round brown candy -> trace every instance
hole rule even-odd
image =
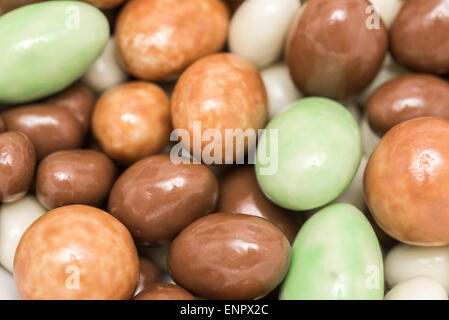
[[[23,235],[16,250],[14,265],[14,276],[18,292],[22,299],[99,299],[131,299],[138,282],[139,270],[137,252],[132,238],[127,229],[116,219],[104,211],[93,207],[81,205],[73,205],[58,208],[46,213],[34,222]]]
[[[218,184],[212,171],[203,164],[174,164],[168,155],[163,154],[149,157],[141,160],[129,167],[116,181],[111,191],[108,204],[109,212],[127,226],[137,243],[144,245],[159,245],[171,239],[180,231],[195,220],[211,212],[215,209],[218,192]]]
[[[397,124],[407,120],[424,116],[435,116],[449,119],[449,83],[441,78],[435,76],[424,74],[411,74],[396,78],[386,83],[378,89],[376,91],[369,100],[365,109],[370,126],[377,134],[382,135],[387,131]]]
[[[364,178],[364,186],[367,204],[376,221],[383,230],[394,238],[402,242],[417,245],[432,246],[449,244],[449,200],[447,194],[449,187],[449,120],[433,117],[422,117],[403,122],[395,126],[383,136],[368,162]]]
[[[126,1],[127,0],[81,0],[83,1],[91,4],[98,8],[103,9],[108,9],[116,7],[122,4],[122,3]]]
[[[220,183],[219,191],[219,199],[217,207],[217,211],[227,213],[236,213],[247,214],[264,218],[276,225],[285,235],[290,242],[293,243],[299,228],[298,224],[293,217],[293,212],[289,211],[277,206],[268,199],[265,196],[258,185],[253,166],[243,166],[233,170],[226,175]]]
[[[264,219],[248,215],[219,213],[206,216],[197,220],[182,231],[171,244],[168,257],[168,270],[174,281],[194,294],[198,296],[210,299],[253,299],[265,296],[275,288],[283,279],[288,269],[290,260],[290,244],[285,236],[275,225]]]
[[[313,0],[303,5],[290,29],[286,46],[285,57],[293,80],[302,93],[309,95],[314,95],[340,99],[356,94],[366,87],[375,77],[381,66],[387,50],[387,32],[381,20],[377,26],[373,27],[369,24],[370,20],[366,10],[372,4],[367,0]]]
[[[106,153],[113,159],[123,164],[130,164],[145,157],[162,151],[169,141],[171,127],[170,120],[169,99],[163,90],[154,84],[139,81],[124,84],[106,91],[99,99],[95,107],[92,119],[92,131]]]
[[[176,76],[197,59],[220,50],[225,43],[229,24],[229,13],[224,3],[220,0],[173,0],[169,1],[163,0],[133,0],[128,2],[119,15],[116,28],[116,37],[119,51],[125,65],[129,72],[138,78],[148,80],[165,80]]]
[[[115,175],[115,167],[112,161],[102,153],[94,150],[67,150],[53,153],[42,160],[38,167],[36,179],[36,194],[39,201],[46,209],[53,209],[57,207],[74,204],[81,204],[95,206],[99,206],[103,204],[107,197],[114,181]]]
[[[395,19],[390,32],[390,44],[393,55],[400,63],[416,71],[444,74],[449,72],[449,16],[448,12],[449,0],[406,0],[399,13]]]
[[[167,283],[159,283],[151,285],[137,295],[133,300],[195,300],[195,298],[188,292],[184,289],[176,285]]]
[[[31,142],[24,134],[19,132],[9,131],[0,134],[0,202],[13,202],[25,196],[30,187],[34,174],[36,163],[35,149]]]
[[[44,104],[35,104],[14,108],[6,111],[2,114],[6,127],[7,131],[20,131],[27,135],[35,147],[38,161],[51,153],[62,150],[73,149],[81,147],[83,140],[82,128],[80,124],[72,114],[67,110],[50,105]]]
[[[155,283],[160,282],[162,278],[162,274],[161,270],[157,266],[157,265],[147,258],[139,255],[139,282],[135,292],[135,295],[139,293],[151,285]]]

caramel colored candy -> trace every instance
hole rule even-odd
[[[404,243],[427,246],[433,246],[449,244],[449,201],[447,194],[449,187],[449,120],[433,117],[423,117],[406,121],[394,127],[384,135],[369,159],[364,178],[364,187],[367,204],[376,221],[382,229],[394,238]]]
[[[174,281],[194,294],[209,299],[252,299],[263,297],[277,287],[284,277],[289,266],[290,258],[290,245],[286,237],[276,226],[264,219],[248,215],[219,213],[206,216],[196,221],[183,230],[175,239],[170,248],[168,259],[168,270]]]
[[[137,243],[144,245],[157,245],[171,239],[184,228],[195,220],[211,212],[215,209],[218,192],[218,184],[212,171],[202,164],[174,164],[167,154],[146,157],[130,167],[118,178],[111,191],[109,199],[109,212],[127,226]]]
[[[7,131],[20,131],[27,135],[33,144],[36,150],[36,156],[39,161],[51,153],[62,150],[73,149],[81,147],[83,138],[82,127],[72,113],[65,109],[46,104],[34,104],[15,108],[6,111],[2,114],[6,127]]]
[[[263,82],[259,73],[249,62],[233,54],[222,53],[208,56],[196,62],[183,73],[176,85],[172,98],[171,107],[173,128],[186,131],[189,137],[182,138],[182,144],[197,157],[201,157],[194,148],[194,144],[201,145],[200,152],[204,152],[206,156],[202,160],[208,164],[217,164],[230,163],[242,157],[246,151],[254,147],[255,139],[245,139],[245,134],[247,130],[257,138],[257,130],[264,128],[268,117],[267,96]],[[196,134],[196,127],[200,128],[201,136],[207,131],[220,134],[218,138],[208,140]],[[226,128],[235,134],[235,143],[226,142]],[[212,152],[207,151],[212,146]],[[252,140],[250,145],[247,140]]]
[[[139,282],[135,292],[135,294],[138,294],[145,289],[151,285],[155,283],[160,282],[162,278],[162,274],[161,270],[157,266],[157,265],[147,258],[139,255]]]
[[[449,119],[449,83],[441,78],[435,76],[424,74],[410,74],[392,80],[383,85],[375,92],[368,102],[366,112],[370,125],[380,136],[397,124],[407,120],[424,116],[434,116]]]
[[[116,36],[119,51],[125,65],[129,72],[138,78],[148,80],[164,80],[176,76],[197,59],[220,50],[225,43],[229,24],[229,12],[222,0],[173,0],[169,1],[163,0],[130,0],[122,10],[117,21]]]
[[[10,131],[11,132],[5,132],[0,134],[0,202],[13,202],[25,196],[31,184],[34,174],[36,162],[35,150],[30,140],[23,133]]]
[[[144,82],[130,82],[106,91],[100,98],[95,107],[92,119],[92,130],[105,152],[113,159],[123,164],[130,164],[145,157],[162,151],[168,143],[171,129],[170,120],[169,99],[162,89],[153,84]]]
[[[100,299],[131,299],[138,283],[139,271],[137,252],[131,236],[126,228],[112,216],[101,210],[93,207],[81,205],[73,205],[55,209],[46,213],[33,223],[22,236],[15,254],[14,269],[14,275],[18,292],[22,299]]]
[[[394,56],[399,62],[416,71],[423,72],[428,72],[440,74],[445,74],[449,72],[449,19],[448,8],[449,4],[447,0],[406,0],[392,26],[390,34],[390,38],[391,49]]]
[[[114,181],[115,175],[115,167],[112,161],[102,153],[94,150],[69,150],[52,153],[42,160],[38,167],[36,179],[36,194],[39,201],[43,206],[50,210],[62,206],[74,204],[81,204],[95,206],[101,206],[106,199]]]
[[[184,289],[176,285],[167,283],[158,283],[152,285],[148,287],[140,293],[133,299],[138,300],[195,300],[195,298],[188,292]]]
[[[365,88],[375,77],[381,66],[387,50],[387,33],[381,19],[377,23],[370,20],[370,15],[366,13],[367,9],[372,4],[367,0],[316,0],[306,2],[298,14],[294,23],[290,28],[286,46],[286,61],[289,66],[293,80],[301,91],[307,95],[314,95],[340,99],[356,94]]]
[[[103,9],[108,9],[113,8],[120,5],[121,4],[127,0],[81,0],[83,1],[91,4],[98,8]]]

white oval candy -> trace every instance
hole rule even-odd
[[[14,279],[11,273],[10,273],[4,269],[5,268],[0,267],[0,300],[18,300],[19,298]]]
[[[448,300],[448,295],[442,285],[436,281],[430,278],[426,277],[417,277],[405,281],[398,284],[389,291],[385,296],[385,300]]]

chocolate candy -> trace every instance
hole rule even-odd
[[[430,278],[424,277],[417,277],[403,282],[397,285],[392,289],[385,295],[385,300],[449,300],[448,295],[445,290],[443,286],[434,280]]]
[[[91,4],[98,8],[103,9],[109,9],[118,6],[127,0],[81,0],[83,1]]]
[[[292,243],[298,231],[299,227],[293,217],[293,213],[277,206],[266,198],[258,186],[254,170],[254,168],[249,166],[237,168],[227,174],[220,183],[219,201],[217,207],[217,211],[227,213],[236,213],[247,214],[264,218],[276,225],[284,233],[288,240]]]
[[[290,260],[290,245],[287,239],[279,229],[265,219],[248,215],[219,213],[204,217],[196,221],[183,230],[175,239],[170,248],[168,259],[168,270],[174,281],[194,294],[209,299],[253,299],[265,296],[281,282],[287,271]]]
[[[49,210],[62,206],[73,204],[81,204],[95,206],[101,206],[106,199],[114,182],[115,174],[115,167],[112,161],[102,153],[94,150],[69,150],[52,153],[40,162],[36,177],[36,195],[42,205]]]
[[[168,144],[170,132],[169,100],[163,90],[154,84],[139,81],[127,83],[106,91],[100,98],[96,104],[92,119],[92,130],[105,152],[113,159],[123,164],[130,164],[147,156],[160,152]]]
[[[0,201],[5,202],[12,202],[24,197],[30,187],[34,174],[36,163],[36,159],[35,150],[30,140],[23,134],[19,132],[5,132],[0,134]]]
[[[233,54],[222,53],[211,55],[199,60],[187,69],[182,75],[176,85],[171,102],[171,110],[173,127],[187,133],[187,137],[182,136],[182,142],[186,148],[192,152],[195,157],[201,158],[204,152],[203,160],[207,164],[217,164],[230,163],[242,158],[246,151],[254,147],[255,139],[245,139],[245,131],[249,130],[257,138],[257,129],[261,129],[266,125],[268,111],[266,91],[262,80],[258,72],[249,62]],[[234,134],[236,142],[232,143],[226,141],[226,129]],[[206,131],[210,131],[218,137],[206,138]],[[200,145],[199,150],[194,150],[194,145]]]
[[[136,296],[133,300],[195,300],[195,298],[188,292],[184,289],[176,285],[167,283],[158,283],[152,285],[148,287]]]
[[[423,72],[428,72],[440,74],[445,74],[449,72],[449,36],[448,38],[449,30],[448,0],[406,0],[394,22],[390,33],[391,39],[390,41],[392,54],[399,62],[416,71]]]
[[[369,16],[365,10],[372,4],[367,0],[314,0],[306,3],[302,8],[290,29],[286,47],[286,61],[289,67],[293,80],[301,91],[307,95],[315,95],[341,99],[357,93],[367,86],[375,77],[381,66],[387,50],[387,33],[381,19],[378,26],[372,27],[369,23]]]
[[[148,80],[164,80],[176,76],[197,59],[220,50],[225,43],[229,24],[229,13],[223,2],[219,0],[174,0],[170,1],[162,0],[131,0],[122,9],[117,22],[116,37],[119,50],[124,63],[129,72],[138,78]]]
[[[139,280],[138,285],[135,292],[135,295],[139,293],[146,288],[153,284],[161,281],[162,277],[162,273],[160,269],[149,259],[139,255]]]
[[[397,124],[407,120],[424,116],[434,116],[449,119],[449,83],[441,78],[435,76],[424,74],[411,74],[397,78],[386,83],[377,90],[370,99],[366,107],[366,112],[370,126],[381,136],[387,131]]]
[[[61,108],[46,104],[33,104],[11,109],[6,111],[2,114],[7,130],[11,131],[14,130],[22,132],[31,140],[36,150],[36,156],[39,161],[49,154],[61,150],[81,148],[83,137],[83,130],[81,125],[72,113],[64,108]]]
[[[164,154],[149,157],[141,160],[130,167],[118,178],[111,191],[108,204],[109,212],[127,226],[137,243],[144,245],[157,245],[171,239],[180,231],[195,220],[213,211],[215,207],[218,194],[218,186],[215,176],[206,166],[199,164],[174,164],[168,155]]]
[[[16,253],[14,263],[14,275],[17,288],[21,299],[128,299],[132,297],[138,282],[139,270],[137,252],[130,234],[122,224],[109,214],[93,207],[81,205],[72,205],[58,208],[48,212],[41,217],[27,229],[20,241]]]
[[[449,187],[449,167],[447,163],[449,159],[449,120],[432,117],[424,117],[416,119],[409,120],[395,126],[383,136],[370,158],[365,172],[364,186],[367,203],[375,219],[382,228],[386,232],[394,238],[405,243],[429,246],[449,244],[449,201],[447,201],[447,191]]]

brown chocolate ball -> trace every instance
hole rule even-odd
[[[90,150],[67,150],[53,153],[42,160],[38,167],[36,179],[36,194],[39,201],[44,207],[50,210],[62,206],[74,204],[81,204],[95,206],[100,206],[105,201],[114,182],[115,174],[115,166],[111,160],[101,152]]]
[[[139,271],[137,251],[131,236],[126,228],[116,219],[104,211],[93,207],[81,205],[73,205],[58,208],[46,213],[33,223],[22,236],[16,251],[14,263],[14,276],[18,292],[21,298],[37,300],[44,299],[99,299],[131,299],[138,282]]]
[[[147,258],[139,255],[139,282],[134,295],[140,294],[139,293],[151,285],[160,282],[162,278],[162,273],[158,266],[153,262]]]
[[[371,26],[370,16],[365,12],[372,4],[367,0],[315,0],[305,3],[290,28],[285,51],[285,57],[293,80],[300,91],[307,95],[323,96],[336,99],[341,99],[356,94],[366,87],[375,77],[381,66],[387,51],[387,32],[380,18],[377,25]]]
[[[133,300],[195,300],[195,298],[188,292],[184,289],[178,286],[173,284],[163,283],[158,283],[152,285],[148,287],[136,296]]]
[[[34,172],[36,164],[36,157],[34,147],[29,139],[22,133],[13,131],[12,131],[0,133],[0,202],[13,202],[25,196],[31,185],[32,180],[34,176]]]
[[[449,83],[438,77],[426,74],[411,74],[396,78],[386,83],[376,90],[368,102],[365,110],[370,125],[373,130],[381,136],[387,131],[397,124],[407,120],[424,116],[434,116],[449,119]]]
[[[440,74],[444,74],[449,73],[449,16],[448,12],[449,0],[406,0],[399,13],[395,19],[390,32],[390,45],[393,56],[401,63],[411,69],[421,72],[428,72]]]

